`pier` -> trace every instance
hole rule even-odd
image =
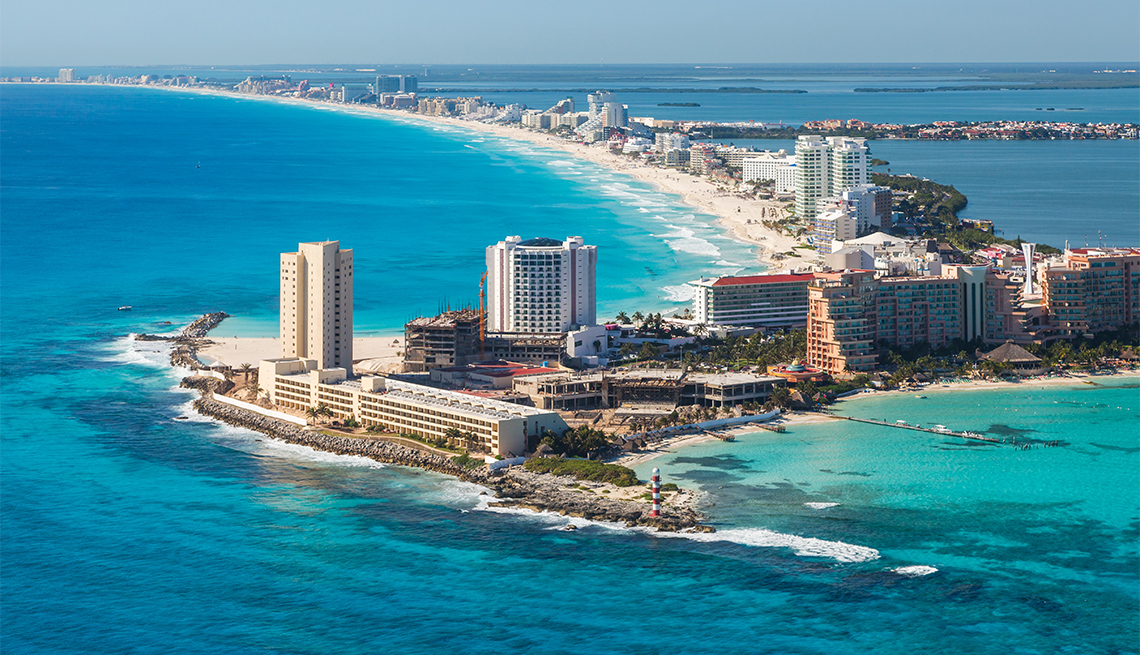
[[[858,422],[872,424],[881,426],[906,429],[950,436],[971,440],[997,444],[1003,441],[992,437],[987,437],[976,433],[966,432],[958,432],[933,428],[929,428],[897,422],[893,423],[885,421],[843,416],[837,418]]]

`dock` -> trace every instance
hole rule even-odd
[[[838,416],[841,418],[857,422],[889,427],[906,429],[961,438],[971,440],[997,444],[1003,442],[998,439],[981,435],[976,433],[966,432],[960,432],[915,426],[904,423],[896,422],[892,423],[890,422],[877,420],[843,416]]]

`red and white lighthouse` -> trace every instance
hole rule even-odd
[[[652,510],[650,516],[655,517],[660,517],[660,472],[658,468],[654,468],[652,478]]]

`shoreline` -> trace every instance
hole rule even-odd
[[[467,468],[442,455],[417,449],[378,437],[369,438],[330,434],[289,423],[215,400],[208,388],[201,388],[191,381],[191,376],[183,380],[186,387],[199,390],[201,394],[192,404],[194,411],[201,415],[233,426],[251,430],[276,440],[335,454],[366,457],[375,461],[435,472],[487,488],[497,500],[496,506],[548,512],[595,521],[620,523],[628,527],[654,528],[658,531],[680,533],[715,532],[715,528],[702,523],[703,517],[693,507],[701,494],[689,491],[674,494],[663,503],[660,517],[649,516],[649,503],[637,499],[648,488],[643,484],[622,488],[603,483],[581,481],[570,477],[535,473],[516,466],[494,471],[486,466]]]
[[[1004,381],[973,381],[944,384],[933,383],[920,388],[860,393],[840,399],[836,403],[843,403],[862,399],[881,398],[911,395],[913,400],[921,400],[912,396],[942,393],[1017,389],[1037,387],[1041,388],[1063,386],[1080,387],[1084,385],[1097,385],[1097,379],[1120,380],[1134,378],[1140,381],[1140,368],[1110,374],[1088,375],[1080,377],[1068,376],[1057,376],[1040,379],[1029,378],[1016,382]],[[676,453],[687,447],[719,440],[716,436],[708,433],[682,435],[662,440],[651,449],[640,452],[621,455],[610,462],[632,468],[643,465],[666,454]],[[787,411],[764,425],[790,427],[847,420],[841,416],[813,412]],[[767,431],[748,424],[717,432],[738,436],[758,434]]]
[[[171,344],[170,366],[190,368],[190,375],[181,378],[180,387],[198,391],[199,395],[191,404],[197,414],[237,427],[245,428],[283,442],[337,454],[367,457],[375,461],[432,471],[486,487],[499,500],[497,505],[553,513],[596,521],[621,523],[628,527],[641,527],[676,533],[715,532],[715,528],[703,523],[704,518],[695,508],[701,494],[690,490],[667,493],[659,516],[650,516],[651,505],[641,497],[649,490],[644,482],[626,487],[534,472],[515,466],[494,470],[487,464],[468,466],[451,456],[406,440],[386,439],[381,435],[334,434],[292,423],[215,399],[215,394],[235,389],[231,381],[198,374],[198,350],[216,345],[208,339],[208,332],[229,316],[222,311],[200,317],[174,337],[141,334],[131,336],[134,341],[161,341]],[[277,339],[255,339],[259,348]]]
[[[186,87],[142,87],[172,92],[269,102],[394,121],[447,126],[526,143],[558,151],[630,178],[662,193],[677,196],[680,204],[713,219],[707,223],[723,232],[725,236],[752,248],[755,261],[750,268],[762,270],[743,271],[738,274],[775,273],[814,262],[816,252],[794,248],[804,242],[765,227],[760,221],[773,219],[772,212],[784,217],[788,203],[772,200],[752,200],[734,196],[721,189],[711,180],[691,175],[683,171],[641,164],[630,158],[609,152],[607,148],[589,146],[525,128],[477,121],[467,121],[451,117],[427,116],[396,110],[375,108],[361,105],[345,105],[292,98],[246,94],[221,90]],[[785,256],[777,260],[772,255]]]

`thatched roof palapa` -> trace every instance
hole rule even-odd
[[[982,355],[982,359],[1013,364],[1035,364],[1041,362],[1041,359],[1011,341],[1006,341],[1005,343],[991,351]]]

